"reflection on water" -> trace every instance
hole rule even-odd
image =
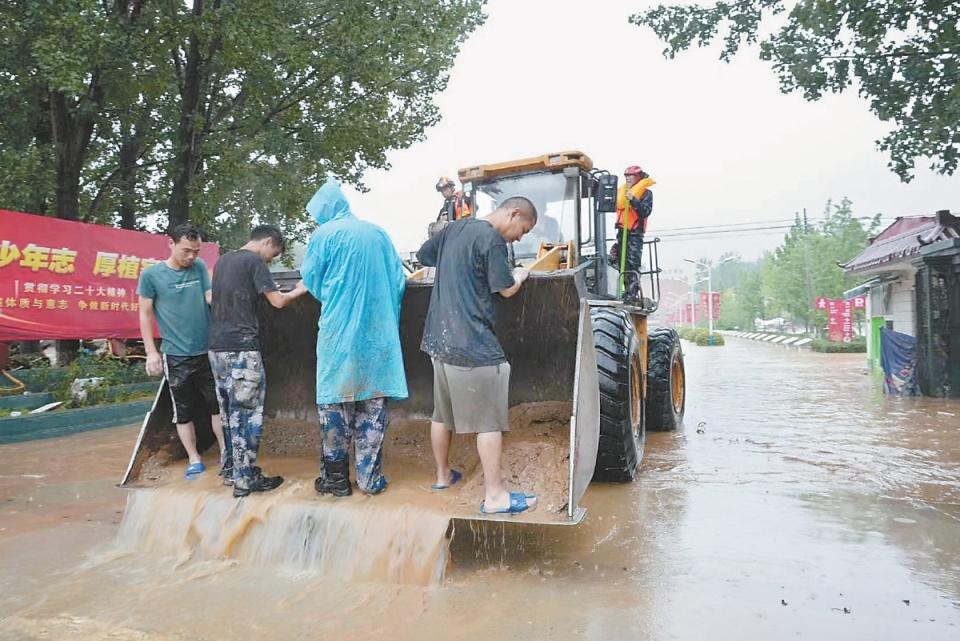
[[[732,339],[725,348],[686,347],[688,359],[688,426],[673,434],[650,434],[641,475],[634,484],[593,486],[585,496],[588,517],[580,527],[455,523],[446,578],[442,588],[420,578],[406,579],[395,568],[430,567],[435,548],[424,541],[446,541],[439,524],[419,512],[382,519],[355,517],[335,524],[289,507],[281,494],[236,511],[231,500],[185,505],[186,495],[175,492],[133,499],[126,519],[117,547],[117,514],[126,495],[108,482],[124,464],[131,436],[114,430],[0,448],[0,639],[293,639],[362,638],[435,640],[489,638],[556,639],[956,639],[960,620],[960,403],[934,399],[888,399],[877,393],[859,355],[820,355]],[[409,562],[394,565],[375,554],[399,533],[416,533],[396,548]],[[262,530],[240,549],[230,548],[231,528],[243,525]],[[183,517],[159,523],[134,512],[160,509]],[[343,573],[368,561],[366,574]],[[349,566],[323,566],[349,557]],[[337,551],[318,552],[320,540]]]

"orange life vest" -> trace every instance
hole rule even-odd
[[[636,229],[640,219],[637,213],[630,204],[627,195],[627,186],[625,182],[620,187],[618,191],[617,202],[617,218],[616,227],[631,230]],[[655,184],[654,179],[648,177],[640,180],[630,188],[630,198],[636,200],[642,198],[647,191],[649,187]],[[648,217],[643,220],[643,229],[646,230]]]

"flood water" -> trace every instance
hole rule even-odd
[[[379,514],[375,498],[357,497],[349,506],[363,516],[311,515],[288,507],[296,492],[310,494],[309,484],[292,479],[284,493],[237,502],[210,499],[215,480],[207,493],[170,488],[134,493],[126,520],[122,518],[130,491],[114,487],[127,462],[137,428],[116,428],[59,439],[0,446],[0,639],[222,640],[245,639],[599,639],[960,639],[960,403],[938,399],[885,399],[865,370],[863,355],[824,355],[732,339],[723,348],[698,348],[687,343],[688,403],[685,425],[675,433],[649,434],[640,477],[630,485],[592,485],[583,502],[590,512],[577,527],[455,522],[449,547],[447,524],[426,513]],[[304,528],[323,533],[324,546],[336,545],[340,555],[316,547],[293,554],[270,544]],[[260,539],[213,532],[210,522],[260,530]],[[438,562],[447,569],[441,583],[432,572]],[[175,512],[183,519],[150,518]],[[376,561],[378,547],[393,551]],[[333,563],[351,557],[349,567]],[[421,471],[428,486],[431,469]]]

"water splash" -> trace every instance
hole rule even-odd
[[[440,585],[447,562],[449,517],[411,505],[384,506],[368,500],[332,501],[291,498],[290,494],[300,488],[292,483],[286,492],[235,500],[227,493],[179,486],[131,491],[117,538],[119,548],[151,552],[175,558],[176,567],[212,561],[232,561],[245,565],[278,567],[298,573],[313,573],[349,581],[378,581],[418,585]]]

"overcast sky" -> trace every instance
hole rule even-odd
[[[656,179],[655,206],[648,233],[681,227],[786,219],[805,206],[812,217],[820,216],[827,199],[852,198],[856,214],[894,216],[927,214],[939,209],[960,210],[960,177],[941,177],[921,168],[913,182],[904,185],[886,166],[886,157],[874,144],[887,130],[854,92],[809,103],[797,94],[783,95],[768,64],[758,60],[755,50],[744,52],[729,65],[718,61],[718,48],[688,51],[671,61],[661,55],[663,45],[651,31],[628,24],[627,16],[652,3],[641,1],[491,0],[486,23],[467,40],[453,68],[447,90],[436,99],[443,117],[420,144],[388,155],[393,169],[367,173],[368,194],[349,193],[356,213],[385,227],[402,253],[418,248],[441,203],[433,185],[440,175],[455,176],[457,168],[576,148],[590,155],[597,166],[620,174],[627,165],[639,164]],[[716,257],[730,250],[752,260],[779,243],[783,233],[763,234],[727,234],[693,240],[670,240],[661,250],[661,264],[668,268],[688,267],[681,258]]]

